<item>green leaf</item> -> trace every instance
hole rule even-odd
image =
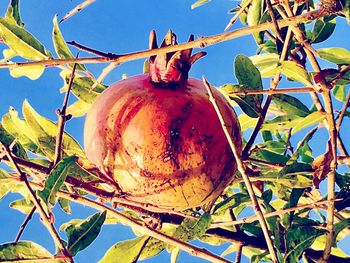
[[[346,100],[346,86],[344,85],[335,85],[333,89],[332,90],[334,97],[338,100],[342,102],[345,102]]]
[[[253,64],[257,67],[262,67],[277,66],[278,62],[279,62],[279,58],[278,54],[272,53],[262,53],[264,54],[260,54],[252,56],[249,57]]]
[[[330,37],[334,31],[336,25],[336,21],[335,18],[329,20],[329,18],[323,18],[316,20],[316,21],[314,25],[313,30],[311,34],[311,42],[314,43],[319,43],[324,41]]]
[[[78,157],[72,156],[62,160],[53,168],[45,182],[45,186],[43,190],[38,193],[39,197],[47,204],[51,203],[50,204],[54,206],[57,200],[57,199],[56,195],[58,191],[63,184],[68,174],[68,171],[70,167],[74,164]]]
[[[55,50],[59,58],[64,59],[73,59],[74,57],[65,41],[63,36],[59,28],[57,20],[57,15],[55,15],[53,21],[53,25],[52,38]],[[84,71],[87,69],[82,65],[78,64],[76,69]],[[73,67],[74,63],[69,66]]]
[[[277,106],[278,110],[279,110],[287,114],[300,116],[301,117],[305,117],[310,114],[310,112],[308,108],[298,99],[292,96],[285,94],[273,94],[272,99]]]
[[[134,263],[138,256],[139,256],[142,249],[145,245],[149,238],[148,236],[142,236],[137,238],[117,243],[110,248],[109,249],[104,256],[99,262],[100,263],[111,263],[109,262],[118,263]]]
[[[346,49],[342,48],[338,48],[334,47],[335,48],[324,48],[318,49],[318,53],[320,56],[322,58],[330,62],[337,64],[350,64],[350,51],[349,51]]]
[[[199,0],[197,1],[191,5],[191,9],[194,9],[210,2],[212,0]]]
[[[225,84],[217,89],[226,96],[225,97],[236,102],[240,107],[245,114],[252,118],[257,118],[259,117],[259,113],[261,109],[259,105],[256,100],[256,95],[248,95],[244,96],[240,95],[233,95],[232,93],[234,92],[247,90],[251,89],[248,86],[242,85]]]
[[[91,107],[91,104],[89,104],[81,100],[79,100],[75,102],[67,107],[67,111],[66,112],[67,114],[71,114],[74,117],[80,117],[86,114]]]
[[[248,195],[243,193],[237,193],[227,198],[219,203],[214,207],[213,212],[215,214],[220,214],[225,212],[226,210],[231,209],[237,207],[242,204],[251,202],[251,201]]]
[[[42,60],[47,59],[51,56],[47,50],[45,50],[44,46],[32,35],[26,31],[26,30],[19,26],[13,21],[4,18],[0,18],[0,35],[8,46],[20,56],[26,59],[38,60]]]
[[[247,16],[247,24],[250,26],[258,25],[259,24],[263,14],[263,1],[259,0],[252,0],[250,5],[248,9]],[[263,41],[263,33],[259,32],[255,33],[253,33],[253,35],[257,43],[257,44],[261,44]]]
[[[84,220],[76,220],[74,223],[67,225],[63,228],[66,233],[68,237],[68,248],[74,257],[79,251],[84,249],[90,245],[97,237],[104,222],[106,217],[106,211],[102,213],[97,213]]]
[[[257,159],[261,159],[266,161],[275,163],[280,164],[284,164],[289,160],[289,156],[282,155],[269,150],[261,149],[263,150],[261,150],[254,152],[252,156]]]
[[[52,262],[59,262],[60,260],[54,258],[46,249],[35,243],[28,241],[20,241],[16,243],[7,243],[0,245],[0,262],[27,262],[36,263],[43,262],[44,260]]]
[[[341,189],[340,190],[336,196],[336,198],[341,198],[342,200],[335,203],[335,208],[339,211],[340,211],[350,206],[350,180],[346,181],[345,181],[343,185],[341,185]],[[349,179],[345,177],[344,179]],[[339,176],[336,177],[340,178],[339,177]],[[339,179],[337,181],[338,183]]]
[[[312,84],[310,80],[310,78],[306,70],[294,61],[284,61],[280,62],[280,67],[279,65],[278,70],[289,78],[289,79],[300,82],[306,85],[307,86],[312,86]]]
[[[326,113],[317,111],[310,114],[304,118],[303,118],[294,126],[292,130],[292,134],[294,134],[299,131],[303,129],[312,125],[318,124],[326,118]]]
[[[36,112],[30,105],[26,99],[23,104],[23,113],[25,120],[31,131],[35,135],[36,139],[39,143],[41,150],[45,153],[48,158],[52,160],[54,157],[55,143],[57,131],[57,125],[51,121],[43,117]],[[86,161],[86,157],[82,149],[78,143],[74,139],[74,138],[65,132],[63,135],[62,149],[65,155],[68,156],[76,155]]]
[[[337,237],[341,231],[349,227],[350,223],[350,218],[346,218],[348,219],[343,219],[343,220],[339,222],[334,225],[334,242],[336,242]]]
[[[32,80],[35,80],[39,78],[43,73],[45,69],[45,66],[41,65],[31,65],[27,66],[23,66],[12,68],[10,68],[10,75],[15,78],[23,77],[23,76],[27,77]]]
[[[8,146],[8,147],[15,141],[15,137],[8,133],[3,127],[0,122],[0,142],[6,146]],[[20,157],[20,158],[28,160],[28,157],[22,145],[16,141],[16,143],[13,147],[12,149],[12,153],[16,156]]]
[[[292,164],[297,161],[300,155],[303,159],[308,158],[309,162],[306,163],[310,163],[311,161],[309,160],[313,159],[311,152],[311,150],[308,145],[308,143],[312,138],[316,131],[318,130],[317,127],[309,132],[308,133],[302,141],[298,143],[298,147],[297,148],[291,157],[288,163],[288,164]],[[305,155],[308,154],[307,156]]]
[[[286,258],[286,262],[297,263],[299,258],[304,251],[304,250],[309,248],[318,236],[324,235],[327,231],[323,229],[318,229],[308,226],[301,226],[295,225],[288,229],[286,236],[287,252],[285,258]]]
[[[30,200],[24,199],[19,199],[21,200],[17,200],[10,203],[10,207],[14,209],[18,210],[23,213],[25,214],[29,214],[31,210],[32,210],[34,205]]]
[[[206,231],[209,227],[212,220],[210,214],[206,213],[204,213],[198,220],[192,219],[184,219],[180,226],[177,227],[174,233],[173,237],[185,242],[195,239],[199,238],[204,235]]]
[[[279,173],[273,172],[271,172],[267,174],[262,174],[258,177],[264,181],[267,182],[278,183],[279,187],[284,186],[292,188],[296,188],[298,189],[312,186],[313,178],[310,174],[310,173],[293,173],[282,175],[282,177]]]
[[[22,21],[21,20],[19,10],[19,0],[11,0],[11,1],[8,7],[5,17],[7,19],[13,19],[16,23],[18,26],[23,27],[24,25]]]
[[[66,199],[62,198],[58,198],[58,202],[61,208],[65,213],[70,214],[71,214],[71,212],[70,201]]]
[[[0,200],[7,194],[10,192],[14,192],[22,194],[25,197],[27,197],[28,193],[28,191],[24,184],[11,178],[5,171],[0,169]]]
[[[95,100],[99,94],[107,88],[108,87],[102,84],[97,84],[95,88],[91,89],[97,80],[92,79],[88,77],[76,77],[78,78],[74,78],[71,88],[71,90],[76,97],[77,97],[84,102],[88,104],[92,104]],[[70,75],[67,75],[65,81],[66,81],[66,85],[61,89],[61,91],[65,91],[68,85]]]

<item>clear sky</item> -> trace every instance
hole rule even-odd
[[[197,36],[208,36],[214,34],[221,33],[231,17],[226,11],[236,6],[239,2],[227,0],[216,0],[193,11],[190,7],[194,0],[117,0],[98,0],[81,12],[60,25],[61,30],[66,40],[73,40],[84,45],[106,52],[124,53],[147,49],[149,31],[156,29],[159,41],[171,27],[176,34],[180,43],[186,41],[191,33]],[[20,111],[24,99],[28,99],[31,105],[41,114],[53,120],[57,119],[55,111],[62,103],[63,95],[58,92],[63,83],[58,69],[50,68],[37,81],[32,81],[26,78],[11,78],[7,69],[0,69],[0,115],[6,114],[10,105]],[[252,38],[248,36],[222,43],[205,49],[209,54],[196,63],[190,73],[194,77],[200,78],[204,74],[212,84],[219,86],[226,83],[235,82],[233,71],[233,60],[237,54],[254,55],[256,51],[256,46]],[[70,0],[56,1],[33,0],[21,2],[21,16],[27,30],[37,37],[47,49],[54,53],[51,37],[52,27],[52,20],[55,14],[60,18],[81,1]],[[93,244],[76,256],[76,262],[97,262],[109,247],[118,241],[133,237],[130,228],[119,225],[104,226],[99,236]],[[11,200],[15,200],[17,196],[9,195],[0,202],[0,244],[14,239],[19,227],[26,216],[15,210],[11,210],[6,208]],[[47,231],[41,224],[36,215],[30,223],[24,234],[23,239],[32,240],[54,251],[53,243]],[[106,84],[110,84],[120,79],[123,73],[130,76],[142,73],[143,59],[122,65],[113,71],[106,79]],[[349,29],[344,19],[339,19],[335,34],[332,39],[326,42],[327,46],[334,46],[350,48]],[[71,218],[85,218],[95,211],[72,204],[73,215],[69,218],[56,208],[57,215],[55,223],[57,227]],[[84,117],[67,122],[67,129],[79,142],[83,143],[83,131]],[[202,260],[188,256],[182,253],[178,262],[202,262]],[[88,69],[97,77],[105,65],[89,65]],[[0,14],[5,14],[9,0],[0,0]],[[153,258],[151,262],[167,262],[170,257],[164,253],[161,257]],[[228,245],[213,250],[219,255]],[[350,139],[344,136],[346,145],[350,145]],[[309,98],[305,98],[307,105],[311,106]],[[349,121],[345,120],[345,124],[350,128]],[[0,45],[0,51],[5,46]],[[321,153],[323,149],[317,150]]]

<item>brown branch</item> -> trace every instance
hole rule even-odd
[[[255,95],[259,94],[270,95],[276,94],[295,93],[304,93],[313,92],[315,91],[314,88],[310,87],[301,87],[299,88],[289,88],[271,89],[271,88],[267,90],[246,90],[233,92],[229,92],[228,95]]]
[[[78,5],[71,10],[61,19],[59,23],[61,23],[66,20],[68,19],[85,8],[89,5],[96,1],[97,0],[87,0],[82,3]]]
[[[294,207],[284,209],[264,214],[264,217],[267,218],[283,215],[287,213],[304,209],[311,208],[316,208],[326,204],[330,204],[330,201],[326,200],[322,200],[324,201],[317,201],[313,203],[309,204],[302,205]],[[217,222],[213,222],[210,227],[213,228],[223,227],[232,226],[248,223],[250,223],[254,222],[258,220],[258,216],[251,216],[253,217],[249,217],[238,220],[233,221]],[[336,201],[340,201],[343,199],[336,199]]]
[[[250,34],[252,33],[264,31],[274,28],[273,23],[267,22],[259,25],[238,29],[233,31],[210,36],[208,37],[203,37],[197,40],[176,45],[164,47],[156,49],[140,51],[117,56],[112,59],[104,57],[94,57],[71,59],[52,59],[28,62],[10,63],[0,64],[0,68],[8,68],[12,69],[18,67],[40,65],[51,66],[55,66],[63,64],[78,63],[84,64],[91,63],[99,63],[114,62],[118,64],[159,54],[167,53],[192,48],[201,48]],[[280,28],[314,20],[326,16],[333,14],[334,12],[330,10],[320,9],[309,12],[299,16],[278,20],[278,25]]]
[[[87,52],[98,56],[103,57],[110,59],[112,59],[118,57],[118,55],[110,53],[105,53],[98,50],[94,49],[91,48],[80,44],[74,41],[67,41],[67,44],[71,45],[79,49]]]
[[[211,102],[216,112],[221,124],[222,128],[224,132],[233,154],[234,155],[238,170],[241,174],[244,180],[247,190],[252,201],[253,207],[255,212],[257,216],[261,227],[271,256],[272,262],[278,262],[278,260],[271,238],[269,234],[267,223],[264,217],[259,204],[256,197],[251,183],[248,174],[247,174],[239,152],[238,151],[235,145],[227,128],[225,121],[219,108],[217,104],[210,85],[207,80],[203,76],[203,82],[206,88],[209,95],[209,99]]]
[[[266,3],[268,12],[274,25],[276,36],[283,44],[284,42],[284,40],[281,34],[280,29],[277,22],[273,9],[272,5],[270,1],[271,0],[267,0],[265,1]]]
[[[328,178],[328,201],[330,201],[327,212],[327,229],[328,231],[325,249],[323,255],[323,259],[326,263],[331,253],[331,248],[333,243],[334,229],[334,214],[335,182],[335,171],[337,163],[337,139],[338,137],[333,114],[333,108],[329,90],[328,85],[324,77],[321,75],[319,84],[321,88],[322,92],[322,96],[325,102],[327,127],[329,134],[331,143],[332,159],[329,169]],[[296,37],[300,43],[302,43],[305,48],[305,52],[315,72],[322,72],[320,67],[315,56],[317,54],[305,38],[301,29],[299,26],[293,26],[293,31]],[[291,10],[288,1],[284,6],[289,16],[293,16],[295,14]],[[318,105],[318,108],[323,109],[322,105]],[[330,8],[326,8],[326,10],[334,10]]]
[[[14,242],[16,243],[20,240],[21,236],[23,233],[27,225],[31,219],[36,209],[36,206],[33,206],[31,210],[21,225],[17,234]]]
[[[65,246],[63,242],[57,232],[50,218],[41,204],[35,193],[32,188],[30,183],[27,178],[26,174],[24,174],[18,165],[13,158],[12,154],[8,147],[7,147],[0,142],[0,150],[1,152],[5,152],[7,157],[13,166],[15,170],[19,176],[21,181],[24,182],[30,194],[32,201],[35,205],[37,208],[43,223],[50,233],[54,241],[58,248],[62,251],[65,256],[69,257],[71,262],[73,262],[73,260],[68,249]]]
[[[239,17],[246,9],[250,4],[251,4],[252,0],[249,0],[245,2],[243,6],[241,6],[238,12],[231,18],[229,22],[226,26],[224,30],[225,31],[227,31],[235,22]]]
[[[75,75],[75,71],[77,66],[76,62],[73,67],[69,82],[68,87],[66,91],[61,110],[57,109],[58,118],[57,131],[55,149],[55,154],[53,163],[52,167],[56,166],[59,161],[61,160],[62,152],[62,144],[64,132],[65,124],[69,118],[69,116],[66,116],[66,111],[69,97],[71,89]]]

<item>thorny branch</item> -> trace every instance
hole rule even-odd
[[[216,112],[219,119],[227,140],[230,146],[236,162],[238,171],[240,172],[244,181],[251,200],[253,205],[254,210],[258,218],[261,227],[271,256],[272,262],[278,262],[278,260],[275,249],[273,245],[272,240],[269,233],[268,228],[267,222],[261,210],[261,208],[258,202],[253,189],[252,184],[247,173],[241,158],[241,156],[236,147],[227,128],[225,121],[223,118],[221,111],[216,102],[216,100],[211,89],[210,85],[207,80],[203,76],[203,82],[206,88],[209,95],[209,99],[211,102]]]
[[[4,152],[6,155],[8,159],[14,167],[19,176],[21,181],[24,182],[30,194],[32,201],[35,205],[37,208],[43,223],[50,233],[58,248],[62,251],[65,256],[70,258],[70,262],[74,262],[69,251],[65,246],[65,245],[58,234],[49,216],[40,202],[32,188],[30,183],[27,178],[26,174],[24,174],[18,165],[13,158],[12,154],[9,148],[1,143],[0,144],[0,152]]]
[[[11,69],[19,67],[39,65],[51,66],[74,63],[98,63],[115,62],[117,65],[125,62],[148,57],[160,54],[193,48],[201,48],[250,34],[275,28],[274,23],[268,22],[258,25],[239,29],[229,32],[219,34],[207,37],[202,37],[193,41],[171,46],[164,47],[156,49],[140,51],[121,55],[117,55],[113,58],[105,57],[91,57],[85,58],[63,59],[53,59],[28,62],[14,63],[6,63],[0,64],[0,68],[9,68]],[[302,15],[296,16],[290,18],[282,19],[277,21],[279,28],[295,25],[313,20],[336,13],[333,11],[328,9],[320,8],[320,9],[306,13]]]

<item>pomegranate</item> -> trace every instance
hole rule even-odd
[[[117,183],[127,199],[144,203],[150,203],[159,207],[180,210],[204,205],[216,199],[232,180],[237,167],[232,153],[215,110],[208,97],[205,87],[200,79],[188,78],[189,67],[205,53],[201,52],[191,56],[191,49],[149,57],[149,73],[128,78],[112,85],[97,98],[87,115],[85,126],[84,143],[87,156],[105,175],[110,177]],[[224,97],[217,90],[213,91],[227,126],[238,150],[241,151],[242,145],[240,128],[237,117]],[[176,36],[169,30],[161,46],[176,45]],[[151,32],[150,47],[157,48],[155,33]],[[194,40],[192,35],[189,41]]]

